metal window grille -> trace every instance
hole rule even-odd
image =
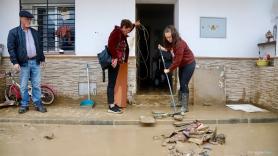
[[[32,21],[31,26],[39,32],[41,44],[45,53],[51,53],[49,54],[58,53],[74,53],[75,49],[75,0],[20,0],[20,10],[25,10],[30,12],[34,15],[34,19]]]

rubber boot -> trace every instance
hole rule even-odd
[[[188,102],[189,94],[187,93],[181,93],[181,102],[180,100],[181,108],[181,112],[183,112],[184,113],[189,111],[188,108]]]
[[[179,90],[178,95],[176,99],[177,103],[177,107],[181,107],[181,94],[182,94]]]

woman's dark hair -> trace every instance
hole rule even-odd
[[[173,25],[169,25],[164,29],[163,36],[163,40],[165,48],[170,49],[172,48],[176,45],[177,41],[181,40],[180,36],[178,32],[174,26]],[[172,37],[172,43],[168,42],[168,41],[165,36],[165,33],[171,33]]]
[[[127,19],[123,19],[121,22],[121,23],[120,27],[123,28],[124,27],[128,28],[132,28],[133,27],[133,23],[129,20]]]

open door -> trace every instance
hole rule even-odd
[[[158,44],[163,44],[163,32],[164,28],[168,25],[174,25],[174,4],[136,4],[136,19],[140,19],[141,23],[145,27],[145,31],[141,29],[136,31],[137,47],[136,46],[137,69],[137,94],[149,94],[153,95],[162,94],[169,94],[169,90],[167,82],[166,77],[163,71],[163,65],[161,59],[160,54],[157,48]],[[169,75],[170,81],[172,81],[172,75]]]

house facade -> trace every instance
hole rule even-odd
[[[133,21],[140,19],[147,31],[135,30],[129,35],[130,57],[128,67],[128,95],[133,96],[145,94],[163,94],[167,95],[167,87],[163,86],[163,78],[157,73],[160,67],[159,60],[156,56],[156,45],[161,42],[163,27],[169,24],[175,25],[181,36],[188,44],[196,56],[197,69],[190,85],[192,102],[196,102],[203,97],[211,97],[218,98],[230,102],[251,102],[278,110],[278,61],[277,44],[273,44],[268,51],[273,59],[271,66],[262,68],[256,66],[256,60],[259,56],[264,57],[263,50],[259,48],[257,44],[266,42],[265,34],[269,30],[273,32],[274,25],[277,25],[278,5],[277,0],[153,0],[44,0],[0,0],[0,20],[2,24],[0,30],[0,42],[4,47],[0,69],[4,71],[12,69],[6,45],[8,32],[12,28],[19,25],[19,19],[18,14],[21,9],[28,10],[34,14],[35,18],[32,22],[33,27],[39,31],[47,60],[47,65],[42,74],[42,81],[53,86],[59,96],[65,96],[75,98],[79,98],[85,95],[86,83],[85,70],[86,64],[89,64],[91,80],[91,93],[100,96],[105,95],[107,82],[103,82],[102,71],[97,59],[97,55],[107,43],[108,37],[114,26],[119,24],[122,19],[129,19]],[[178,90],[178,80],[175,72],[173,78],[174,89]],[[165,89],[166,92],[158,92]],[[214,78],[209,81],[208,77]],[[155,91],[149,93],[149,90]]]

